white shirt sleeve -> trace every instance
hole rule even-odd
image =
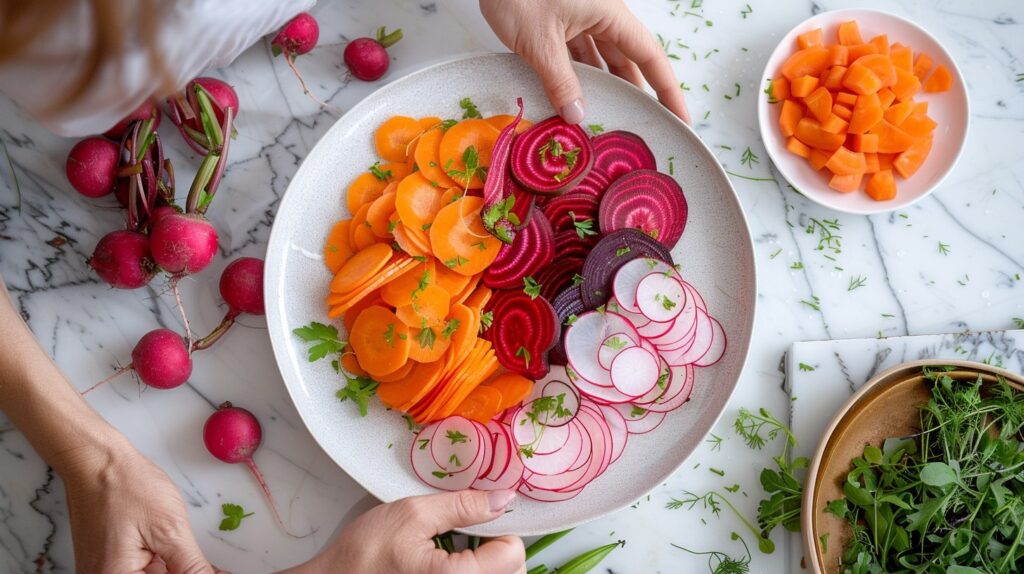
[[[70,10],[14,60],[0,65],[0,89],[55,133],[67,136],[83,136],[104,132],[150,97],[163,82],[150,62],[148,42],[137,29],[126,30],[123,50],[118,57],[102,63],[100,72],[81,97],[69,107],[41,118],[42,111],[70,91],[85,64],[84,53],[91,40],[91,14],[88,0],[79,0],[74,9]],[[206,70],[227,65],[258,40],[280,28],[295,15],[312,7],[316,0],[179,0],[171,3],[158,25],[156,42],[163,65],[179,89]],[[121,0],[119,10],[128,22],[136,21],[140,3],[133,0]]]

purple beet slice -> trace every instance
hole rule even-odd
[[[485,271],[482,280],[489,288],[515,289],[523,287],[523,278],[533,275],[553,260],[555,254],[553,230],[544,214],[534,211],[529,217],[529,221],[525,227],[517,233],[512,244],[502,246],[495,260]]]
[[[610,182],[614,182],[620,177],[634,170],[647,169],[656,170],[656,161],[652,152],[641,137],[631,132],[620,130],[603,133],[593,138],[592,143],[594,150],[594,171],[598,171]]]
[[[534,280],[541,285],[540,295],[550,300],[573,284],[574,277],[582,272],[585,259],[580,257],[568,257],[558,254],[556,259],[536,273]]]
[[[670,248],[674,246],[681,236],[685,227],[688,211],[687,203],[681,188],[673,177],[651,170],[636,170],[620,177],[606,191],[600,203],[599,218],[600,229],[605,233],[628,228],[638,229]]]
[[[511,172],[516,181],[526,188],[540,194],[559,194],[575,186],[590,172],[594,157],[590,139],[580,126],[566,123],[557,115],[536,124],[515,138],[511,152]]]
[[[521,290],[497,290],[487,305],[487,310],[493,313],[492,327],[485,332],[486,338],[491,341],[495,352],[495,356],[501,365],[512,371],[533,379],[538,379],[546,375],[549,369],[547,355],[558,336],[559,324],[554,308],[547,300],[541,297],[532,298]]]
[[[641,257],[649,257],[667,262],[671,264],[673,260],[670,252],[664,245],[647,234],[635,229],[628,228],[612,232],[603,237],[593,248],[585,261],[582,274],[583,281],[580,287],[580,296],[585,309],[590,310],[606,304],[612,293],[612,284],[616,271],[629,261]]]
[[[559,321],[560,329],[564,332],[566,322],[570,316],[581,314],[586,311],[580,295],[580,288],[576,286],[570,286],[554,297],[551,301]],[[563,344],[564,336],[559,336],[556,343],[549,352],[548,356],[550,364],[564,365],[568,363]]]
[[[599,217],[600,202],[597,197],[586,194],[571,192],[553,199],[544,206],[544,213],[556,231],[575,230],[573,218],[598,221]],[[593,230],[598,232],[597,225],[593,225]]]
[[[511,244],[515,236],[514,230],[519,228],[526,223],[513,208],[521,202],[522,198],[518,197],[514,200],[507,199],[516,195],[513,181],[509,174],[509,166],[513,142],[516,137],[516,129],[522,118],[524,108],[522,98],[516,98],[519,111],[515,119],[500,132],[493,147],[489,168],[490,177],[486,178],[483,193],[484,202],[481,212],[481,217],[486,230],[504,243]],[[522,205],[519,211],[525,214],[529,212],[530,203],[524,210]],[[517,217],[509,217],[509,212],[516,213]]]

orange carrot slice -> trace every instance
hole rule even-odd
[[[912,74],[901,69],[897,69],[897,81],[891,88],[894,94],[899,101],[905,101],[910,99],[920,91],[921,87],[921,83],[917,77]]]
[[[861,57],[878,53],[877,47],[871,44],[866,43],[862,44],[848,46],[848,60],[851,64]]]
[[[807,158],[810,156],[811,148],[801,142],[792,136],[787,139],[786,148],[789,151],[800,157]]]
[[[829,50],[821,46],[816,46],[809,48],[797,51],[786,60],[781,68],[781,73],[791,82],[799,77],[806,76],[811,76],[815,77],[819,76],[824,69],[829,66]]]
[[[532,380],[515,373],[505,373],[495,377],[486,383],[485,386],[491,387],[499,391],[502,397],[502,402],[499,407],[499,412],[518,405],[529,396],[533,389],[534,383]]]
[[[897,74],[896,69],[891,60],[887,55],[881,54],[870,54],[861,57],[854,61],[854,65],[861,65],[871,70],[879,79],[884,87],[895,85],[897,79]]]
[[[393,252],[391,248],[385,244],[375,244],[355,254],[340,268],[331,284],[331,292],[345,292],[357,287],[386,266],[392,257]]]
[[[809,95],[819,84],[819,77],[807,75],[798,77],[791,82],[790,88],[792,96],[803,98]]]
[[[865,166],[866,164],[865,174],[872,174],[876,173],[881,170],[880,165],[877,153],[864,152],[865,160]]]
[[[441,127],[435,127],[424,132],[416,146],[414,157],[420,172],[424,178],[444,188],[454,187],[456,183],[449,177],[441,165],[439,153],[441,142],[445,132]]]
[[[908,100],[893,105],[884,111],[884,119],[894,125],[899,126],[914,110],[915,105],[913,101]]]
[[[792,136],[795,132],[798,123],[804,115],[804,110],[802,105],[793,99],[788,99],[783,102],[779,120],[783,135],[788,136]]]
[[[876,47],[878,53],[886,56],[890,56],[890,45],[888,41],[888,37],[885,33],[871,38],[867,43]]]
[[[822,28],[817,28],[798,35],[797,38],[798,48],[803,49],[816,46],[821,46],[824,44],[823,40],[824,36]]]
[[[405,116],[393,116],[380,125],[373,136],[378,155],[386,160],[396,162],[405,162],[407,158],[407,148],[412,140],[421,134],[423,129],[418,120]]]
[[[833,92],[837,92],[842,89],[842,81],[845,76],[847,69],[845,66],[833,66],[822,73],[822,77],[820,85]]]
[[[830,152],[814,148],[811,148],[809,157],[808,159],[813,169],[820,171],[826,164],[831,157],[832,154]]]
[[[473,277],[464,275],[456,272],[444,265],[438,265],[436,269],[435,282],[438,286],[446,291],[453,298],[462,292],[471,281]]]
[[[844,119],[840,116],[836,114],[830,114],[829,118],[821,124],[821,129],[831,134],[845,135],[848,130],[849,122]]]
[[[878,149],[878,153],[897,153],[907,150],[915,141],[915,137],[899,127],[894,126],[884,119],[868,132],[878,134],[879,138]]]
[[[417,172],[409,175],[399,183],[396,193],[396,202],[395,207],[402,222],[408,226],[420,227],[433,221],[435,216],[442,206],[441,201],[442,190],[429,180],[421,173]]]
[[[386,193],[371,203],[366,215],[366,221],[371,231],[377,238],[390,240],[392,236],[391,232],[390,217],[395,213],[396,193]]]
[[[851,134],[848,139],[850,149],[857,152],[876,153],[878,148],[878,134]]]
[[[440,380],[445,365],[443,361],[436,361],[427,363],[416,363],[411,371],[404,379],[380,385],[377,390],[377,395],[383,404],[393,409],[403,411],[416,402],[432,390]]]
[[[931,70],[933,65],[933,61],[926,53],[918,53],[912,72],[920,81],[924,81]]]
[[[372,226],[367,220],[368,213],[372,202],[362,206],[354,215],[350,226],[351,242],[353,249],[358,252],[378,243],[376,235],[372,232]]]
[[[930,93],[943,92],[947,91],[952,87],[953,79],[951,72],[943,65],[939,63],[931,74],[924,83],[924,88],[925,92]]]
[[[405,364],[394,372],[386,375],[377,375],[375,380],[380,383],[386,383],[395,382],[403,379],[409,375],[415,366],[415,363],[411,360],[407,360]],[[410,351],[415,344],[412,343],[410,345]]]
[[[798,123],[794,135],[799,140],[803,143],[813,148],[833,151],[839,148],[845,140],[844,135],[831,133],[823,129],[819,122],[810,118],[803,118]]]
[[[835,115],[848,122],[852,117],[852,112],[851,108],[844,105],[838,104],[833,105],[832,113]]]
[[[896,99],[896,95],[891,89],[887,88],[882,88],[878,93],[879,101],[880,105],[883,109],[887,109]]]
[[[440,262],[456,272],[465,275],[473,275],[481,272],[494,261],[502,244],[484,229],[479,213],[483,203],[482,197],[466,196],[442,208],[438,213],[429,230],[430,241],[433,252]]]
[[[846,46],[862,44],[863,42],[857,22],[852,20],[840,23],[837,33],[837,37],[840,44]]]
[[[849,193],[859,189],[864,173],[855,173],[857,174],[843,175],[833,175],[829,183],[829,187],[837,191],[844,193]]]
[[[915,174],[923,164],[931,150],[932,144],[932,137],[920,137],[911,146],[904,151],[898,154],[893,162],[893,167],[899,175],[905,178],[909,178]]]
[[[381,180],[372,173],[367,172],[359,175],[349,186],[347,190],[347,205],[349,212],[353,214],[357,212],[362,206],[371,202],[382,195],[383,191],[388,184],[387,179]]]
[[[868,196],[877,201],[883,201],[890,200],[896,197],[897,187],[891,170],[881,170],[873,174],[867,183],[865,190]]]
[[[422,262],[418,262],[410,267],[408,271],[404,272],[381,288],[381,300],[394,307],[398,307],[412,303],[414,294],[421,286],[424,288],[435,283],[436,279],[435,270],[435,260],[431,257]]]
[[[398,318],[394,313],[382,306],[370,306],[363,310],[357,318],[349,335],[349,341],[355,353],[360,366],[374,377],[378,377],[392,373],[404,366],[408,358],[409,346],[408,328]]]
[[[845,67],[849,65],[849,51],[847,46],[836,44],[828,46],[829,52],[829,66],[841,66]]]
[[[907,72],[913,72],[913,59],[911,47],[901,45],[897,43],[892,46],[890,53],[890,57],[894,65],[898,68],[902,69]]]
[[[435,285],[427,285],[422,289],[417,289],[412,296],[412,301],[408,304],[396,308],[396,316],[407,325],[411,327],[437,327],[442,325],[449,313],[450,301],[450,295],[443,289]]]
[[[833,104],[831,92],[824,86],[820,86],[804,98],[804,102],[812,116],[820,122],[826,121],[832,114],[832,108]]]
[[[878,94],[867,94],[859,96],[854,107],[848,130],[850,134],[856,134],[865,133],[874,127],[883,120],[884,112],[880,104]]]
[[[495,388],[481,385],[474,388],[456,408],[453,414],[458,415],[485,425],[493,418],[501,412],[500,406],[503,402],[502,394]]]
[[[484,119],[500,132],[502,130],[514,121],[516,116],[504,114],[498,114]],[[521,119],[515,130],[517,134],[523,133],[533,125],[532,121],[525,119]]]
[[[849,68],[843,80],[843,86],[853,92],[859,95],[873,94],[878,92],[883,86],[881,79],[869,68],[855,62]]]
[[[324,260],[327,267],[332,273],[336,273],[347,260],[354,254],[354,250],[351,244],[351,234],[350,232],[351,220],[346,219],[338,222],[334,225],[329,233],[324,246]]]
[[[866,166],[865,159],[863,153],[850,151],[845,147],[839,147],[833,154],[825,166],[833,173],[837,175],[852,175],[865,172]]]
[[[481,119],[466,119],[448,129],[442,138],[439,153],[440,165],[459,186],[478,189],[483,187],[483,181],[479,171],[475,171],[469,181],[465,179],[467,166],[464,160],[471,155],[476,154],[478,168],[489,166],[491,153],[499,132],[495,127]],[[468,153],[469,148],[474,150]],[[458,173],[463,175],[452,175]]]
[[[914,112],[907,117],[900,125],[899,128],[905,131],[912,136],[917,137],[925,137],[930,136],[937,126],[937,123],[925,114]]]
[[[432,255],[429,250],[422,247],[411,238],[405,226],[398,220],[393,227],[392,232],[395,242],[402,251],[413,257],[431,257]]]
[[[431,327],[421,328],[410,328],[410,336],[411,340],[409,357],[411,361],[423,363],[442,360],[451,344],[450,338],[442,335],[443,329]]]
[[[784,76],[780,75],[772,80],[769,85],[769,101],[771,104],[774,99],[774,103],[783,102],[791,96],[789,79]]]

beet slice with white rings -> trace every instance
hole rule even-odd
[[[411,449],[410,458],[413,469],[418,478],[428,485],[441,490],[453,491],[462,490],[470,487],[476,479],[484,462],[478,452],[473,454],[472,464],[466,467],[460,472],[451,472],[437,464],[431,448],[435,434],[440,425],[440,421],[422,429],[414,441]],[[442,460],[447,460],[442,452]],[[473,442],[479,446],[479,440]]]
[[[625,419],[619,411],[610,405],[597,405],[607,423],[612,436],[612,452],[611,463],[616,462],[622,455],[628,442],[628,432]]]
[[[627,348],[637,346],[637,343],[629,333],[624,332],[620,333],[615,333],[607,337],[602,343],[599,349],[598,360],[601,367],[610,370],[612,361],[623,350]]]
[[[695,366],[702,367],[708,367],[713,365],[719,361],[723,356],[727,346],[727,339],[724,329],[719,321],[715,318],[711,317],[713,335],[711,345],[705,354],[699,359],[693,362]]]
[[[550,200],[543,206],[543,213],[549,220],[555,231],[576,231],[575,221],[589,220],[594,221],[593,230],[598,231],[598,219],[599,201],[597,197],[582,193],[571,192]]]
[[[637,229],[656,239],[669,248],[677,243],[685,228],[688,212],[688,207],[682,189],[673,177],[653,170],[637,170],[628,173],[615,180],[602,196],[599,214],[599,224],[602,231],[607,232],[630,228]]]
[[[637,288],[641,280],[651,273],[670,273],[675,271],[671,265],[660,260],[648,257],[631,260],[625,264],[616,272],[612,285],[613,294],[621,308],[632,313],[641,313],[640,308],[636,304]]]
[[[484,272],[482,282],[490,288],[512,289],[522,287],[524,277],[531,276],[552,262],[555,256],[554,233],[546,217],[541,213],[535,213],[530,217],[529,221],[515,236],[511,244],[502,245],[494,261]]]
[[[689,399],[694,388],[695,370],[693,364],[680,367],[671,367],[672,386],[668,387],[663,395],[651,402],[639,405],[651,412],[670,412],[683,406]]]
[[[631,434],[645,434],[657,428],[663,421],[666,415],[666,412],[655,412],[639,406],[630,404],[623,404],[612,407],[621,413],[625,420],[628,432]]]
[[[675,366],[690,364],[698,360],[706,354],[712,345],[714,334],[714,327],[710,316],[702,310],[698,310],[698,322],[695,336],[691,344],[687,347],[677,350],[662,352],[662,355],[670,365]]]
[[[589,136],[579,125],[565,123],[559,116],[553,116],[535,124],[517,136],[512,145],[511,154],[511,173],[518,183],[536,193],[557,195],[575,186],[590,172],[594,159],[594,152]]]
[[[453,416],[439,421],[434,435],[429,446],[430,452],[439,468],[452,473],[458,473],[463,472],[475,463],[477,458],[484,454],[484,441],[489,442],[490,438],[489,432],[485,437],[480,434],[479,424],[460,416]]]
[[[600,198],[612,182],[603,172],[592,169],[578,184],[568,191],[568,193],[577,193],[589,195],[596,198]]]
[[[643,347],[632,347],[623,351],[613,360],[610,372],[610,377],[615,388],[623,394],[635,397],[641,397],[656,386],[660,373],[660,365],[657,356]]]
[[[602,229],[605,235],[592,249],[585,261],[582,273],[581,297],[587,309],[594,309],[606,303],[612,294],[612,285],[615,275],[622,266],[637,258],[651,258],[672,262],[671,253],[667,247],[650,236],[636,229],[623,229],[609,233]]]
[[[641,169],[657,169],[656,161],[652,152],[643,139],[636,134],[622,130],[617,130],[603,133],[593,138],[592,143],[595,158],[593,170],[604,176],[609,182],[613,182],[624,174]]]
[[[682,311],[687,293],[682,283],[671,274],[659,273],[649,273],[637,284],[636,303],[641,313],[653,321],[660,322],[666,322],[674,320]]]

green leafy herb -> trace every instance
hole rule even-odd
[[[520,346],[514,355],[517,357],[523,357],[524,361],[526,367],[529,367],[531,360],[531,356],[529,351],[524,346]]]
[[[639,406],[633,405],[629,416],[632,418],[636,418],[644,416],[647,412],[647,410]]]
[[[422,328],[416,336],[416,340],[421,348],[428,348],[433,349],[436,339],[436,334],[433,328]]]
[[[444,261],[444,263],[448,268],[454,269],[455,267],[463,265],[469,262],[469,259],[460,256]]]
[[[482,118],[482,116],[474,102],[468,97],[464,97],[459,101],[459,106],[463,111],[462,119],[477,118]]]
[[[616,250],[615,254],[617,257],[622,256],[631,252],[631,247],[627,245],[619,248]]]
[[[866,284],[866,277],[860,276],[855,277],[851,277],[849,283],[848,287],[848,291],[852,291]]]
[[[734,431],[743,438],[748,447],[759,450],[765,446],[767,440],[774,440],[781,434],[785,435],[789,444],[794,445],[798,444],[796,438],[787,426],[769,413],[766,409],[761,408],[756,414],[745,408],[741,408],[737,418],[734,423]]]
[[[253,512],[246,513],[242,506],[230,503],[224,503],[222,506],[222,511],[225,517],[219,524],[219,530],[224,531],[232,531],[237,529],[243,519],[254,514]]]
[[[706,555],[709,557],[708,566],[711,574],[748,574],[750,570],[751,555],[746,543],[736,532],[732,532],[731,537],[733,541],[739,540],[742,543],[746,557],[738,559],[734,558],[724,552],[718,551],[709,551],[699,552],[674,544],[670,544],[674,547],[694,555]]]
[[[709,438],[704,441],[712,444],[711,451],[720,451],[723,439],[713,433],[709,433]]]
[[[574,314],[570,314],[566,319],[565,321],[565,325],[567,326],[571,326],[578,320],[578,316]]]
[[[486,178],[486,167],[479,164],[479,157],[478,152],[474,146],[470,145],[463,151],[462,160],[465,167],[461,170],[454,169],[453,164],[453,160],[449,159],[445,166],[445,170],[449,176],[467,186],[474,176],[479,176],[481,180]]]
[[[810,372],[815,370],[815,368],[814,367],[802,362],[800,362],[798,366],[798,367],[800,371]]]
[[[817,251],[831,250],[835,255],[841,253],[841,236],[836,233],[841,227],[838,219],[827,219],[821,220],[814,218],[809,218],[809,222],[804,231],[810,235],[817,232],[819,238],[819,242],[816,248]]]
[[[388,326],[383,335],[385,342],[389,344],[393,349],[395,345],[394,339],[395,335],[395,323],[389,323]]]
[[[1024,318],[1019,318],[1015,317],[1012,319],[1017,328],[1022,329],[1024,329]]]
[[[432,471],[432,475],[439,479],[443,479],[451,476],[451,473],[446,472],[438,470],[434,471]]]
[[[588,236],[597,235],[597,231],[593,230],[594,222],[592,219],[577,219],[577,217],[573,211],[568,211],[569,215],[573,223],[577,236],[584,240]]]
[[[541,284],[537,283],[533,277],[528,276],[523,278],[524,287],[522,291],[532,299],[536,299],[540,295],[542,286]]]
[[[752,6],[751,8],[750,4],[746,4],[744,8],[740,12],[743,19],[746,19],[753,11]]]
[[[339,339],[339,334],[336,327],[314,321],[306,326],[294,329],[293,333],[305,342],[314,343],[308,350],[308,362],[314,362],[329,355],[339,354],[348,342]]]
[[[380,383],[364,376],[350,377],[345,375],[346,385],[336,392],[336,397],[342,402],[350,400],[357,404],[359,410],[360,416],[366,416],[368,413],[369,400],[375,393]]]
[[[493,311],[486,311],[481,313],[480,324],[481,322],[480,329],[481,333],[488,329],[492,326],[493,320]]]
[[[446,436],[449,440],[451,445],[462,443],[468,443],[468,437],[464,434],[459,431],[450,429],[446,431]]]
[[[655,295],[655,301],[660,303],[665,310],[672,310],[676,305],[677,307],[677,302],[668,297],[660,293]]]
[[[602,124],[588,124],[588,128],[592,135],[597,135],[603,133],[605,129]]]
[[[378,180],[385,181],[389,179],[393,176],[392,170],[382,170],[380,166],[379,160],[369,167],[369,170]]]
[[[812,295],[810,300],[801,300],[800,303],[805,305],[817,311],[820,311],[820,299],[816,296]]]
[[[445,339],[450,339],[452,335],[456,332],[461,325],[461,321],[458,319],[451,319],[447,321],[447,322],[441,334]]]
[[[582,284],[584,280],[584,279],[580,274],[576,273],[575,273],[572,279],[572,285],[574,286],[578,286]]]
[[[943,255],[948,255],[950,252],[949,245],[939,241],[938,244],[938,252]]]
[[[795,262],[790,265],[790,269],[799,270],[799,269],[803,269],[804,267],[803,263],[800,261],[796,261],[798,262]]]
[[[758,547],[764,554],[770,554],[774,552],[775,546],[773,542],[762,534],[729,500],[726,496],[716,491],[709,491],[701,496],[689,491],[684,490],[682,498],[673,498],[664,506],[670,510],[682,509],[691,510],[699,504],[706,510],[710,510],[716,517],[720,517],[721,509],[721,503],[724,503],[758,540]]]
[[[611,337],[604,342],[603,345],[610,348],[614,350],[621,350],[626,346],[626,342],[617,335]]]

